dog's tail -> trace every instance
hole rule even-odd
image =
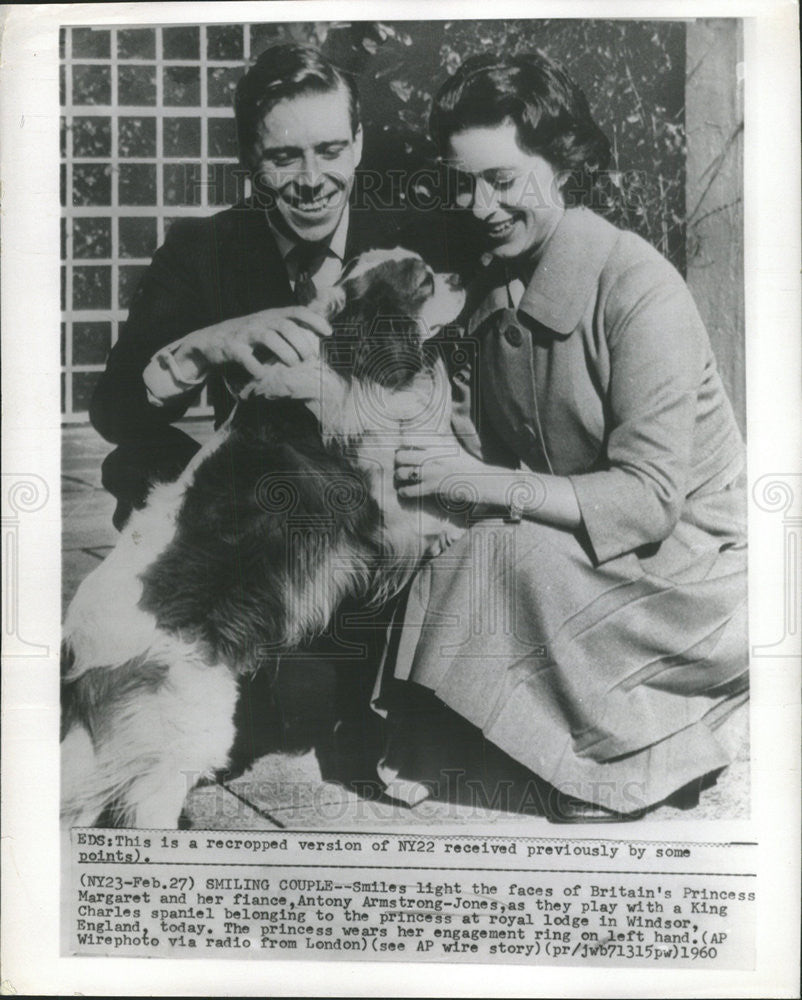
[[[107,785],[102,788],[99,779],[99,767],[90,733],[82,725],[74,725],[67,733],[61,742],[61,821],[64,828],[93,826],[110,803],[114,800],[116,789]]]
[[[62,826],[103,824],[156,828],[176,828],[185,797],[198,780],[225,766],[234,737],[233,719],[237,695],[236,679],[226,665],[207,663],[198,648],[166,635],[158,656],[153,650],[116,668],[93,668],[65,684],[65,734],[62,744]]]
[[[141,656],[118,667],[96,667],[76,674],[72,646],[66,641],[62,648],[61,818],[63,827],[96,825],[102,820],[109,820],[109,825],[126,824],[134,819],[126,804],[138,779],[154,767],[155,755],[144,752],[144,748],[151,745],[152,734],[143,732],[136,724],[136,704],[146,690],[155,691],[165,680],[167,668]],[[137,728],[141,745],[137,747]]]

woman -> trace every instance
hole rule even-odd
[[[584,207],[566,206],[608,161],[608,143],[591,118],[585,97],[563,72],[538,55],[499,60],[485,56],[468,60],[437,94],[430,124],[447,170],[456,181],[456,204],[471,214],[487,253],[468,293],[466,345],[474,359],[452,374],[455,430],[462,444],[458,455],[422,444],[396,453],[396,483],[400,496],[471,497],[483,514],[460,541],[418,575],[410,595],[395,667],[396,691],[431,693],[519,763],[558,790],[556,818],[583,820],[633,815],[731,761],[725,725],[746,697],[744,447],[701,321],[683,280],[658,252],[635,234],[620,231]],[[415,798],[420,784],[437,776],[407,738],[391,738],[383,772]],[[396,700],[391,732],[404,732],[404,713]]]

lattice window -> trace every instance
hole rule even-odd
[[[137,283],[174,218],[208,214],[233,203],[243,193],[237,158],[232,102],[234,88],[251,56],[270,40],[266,26],[211,25],[137,28],[64,28],[61,33],[61,207],[62,411],[65,421],[85,421],[91,393],[118,333]],[[208,412],[204,401],[192,413]]]

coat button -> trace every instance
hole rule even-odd
[[[509,325],[504,331],[504,335],[509,344],[514,347],[518,347],[521,346],[523,339],[522,332],[520,328],[514,325]]]

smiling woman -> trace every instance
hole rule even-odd
[[[484,239],[498,257],[514,257],[523,252],[533,251],[547,240],[559,221],[565,206],[562,190],[568,178],[541,155],[527,152],[518,144],[517,127],[511,118],[494,127],[477,128],[453,136],[450,143],[451,161],[460,173],[467,176],[456,199],[457,205],[470,210],[481,225]]]
[[[432,116],[432,132],[445,153],[444,161],[459,173],[456,205],[473,213],[486,246],[499,258],[512,258],[536,251],[547,240],[559,222],[566,205],[566,188],[570,200],[587,187],[587,180],[608,164],[609,143],[592,118],[584,95],[556,65],[546,75],[535,65],[520,59],[515,74],[503,79],[501,64],[486,56],[473,61],[473,69],[458,74],[462,87],[470,87],[471,103],[463,101],[461,87],[445,88]]]
[[[423,690],[476,727],[494,744],[553,788],[543,807],[559,821],[632,817],[729,763],[731,751],[726,734],[735,710],[747,697],[744,447],[704,328],[681,276],[652,247],[573,202],[606,161],[608,144],[590,118],[586,99],[559,68],[537,54],[504,59],[489,55],[466,61],[436,96],[431,127],[445,160],[461,177],[456,200],[475,228],[486,261],[468,291],[467,331],[478,352],[472,370],[455,372],[453,426],[465,447],[450,455],[410,442],[395,457],[399,494],[472,500],[474,511],[471,531],[418,576],[409,598],[394,676],[412,684],[388,686],[394,737],[384,763],[386,780],[414,801],[440,781],[437,756],[420,751],[432,738],[415,723]]]

